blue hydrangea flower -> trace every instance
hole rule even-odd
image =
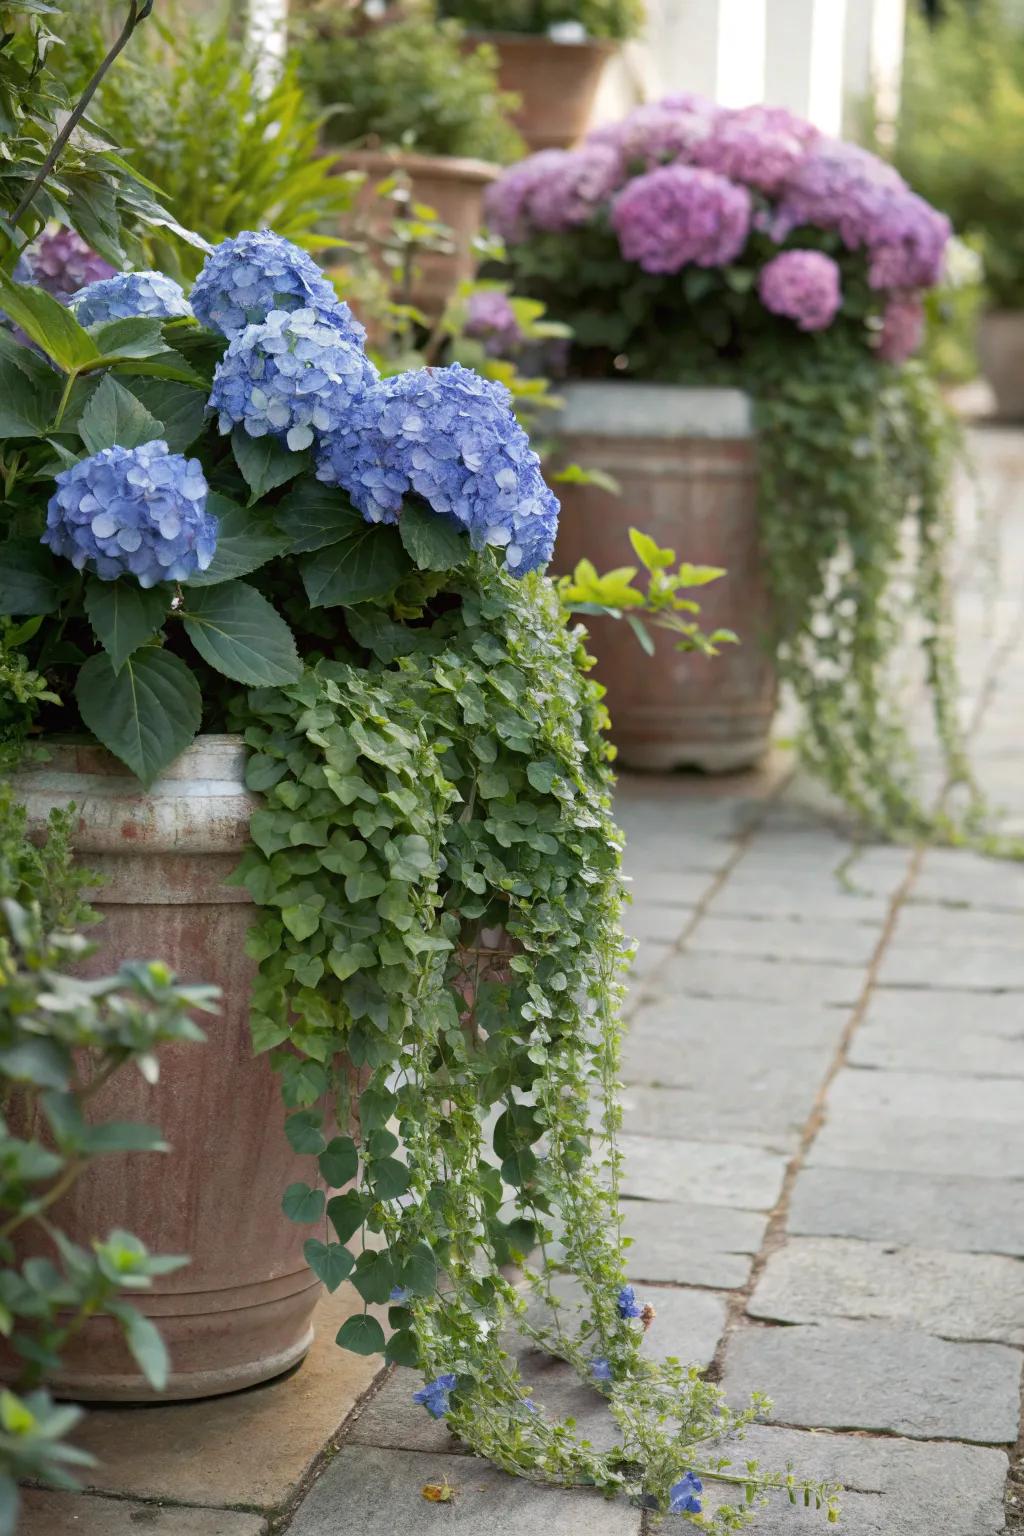
[[[427,1411],[436,1419],[444,1417],[449,1410],[449,1395],[456,1387],[457,1378],[454,1374],[444,1373],[420,1390],[413,1393],[413,1401],[426,1407]]]
[[[368,521],[397,522],[404,493],[414,491],[437,513],[448,516],[468,532],[475,550],[490,545],[503,549],[507,568],[517,577],[546,564],[553,549],[559,509],[558,501],[543,480],[538,458],[513,413],[508,390],[456,364],[446,368],[411,371],[383,381],[378,391],[364,400],[361,410],[322,441],[317,468],[319,479],[345,488]]]
[[[399,1305],[403,1304],[409,1300],[412,1294],[409,1288],[396,1285],[392,1289],[389,1296],[389,1300],[392,1304]]]
[[[633,1286],[627,1284],[621,1288],[617,1296],[616,1305],[619,1317],[624,1320],[638,1318],[642,1316],[643,1308],[638,1300]]]
[[[175,281],[156,271],[122,273],[87,285],[71,296],[69,306],[81,325],[88,326],[108,320],[141,316],[163,320],[190,317],[192,312],[182,289]]]
[[[249,324],[263,324],[272,310],[292,310],[313,307],[337,310],[339,328],[347,330],[347,339],[360,346],[365,342],[365,329],[353,318],[347,305],[338,301],[333,287],[310,256],[292,243],[268,231],[247,231],[218,245],[208,257],[192,289],[191,300],[195,315],[205,325],[232,339]]]
[[[613,1378],[612,1368],[608,1360],[602,1357],[595,1357],[591,1363],[591,1375],[594,1380],[600,1382],[610,1382]]]
[[[336,326],[332,314],[307,307],[291,311],[273,310],[263,324],[246,326],[231,342],[214,375],[208,407],[218,412],[220,431],[225,434],[240,422],[252,438],[269,434],[283,439],[294,452],[310,446],[316,434],[329,434],[340,429],[353,406],[377,381],[376,371],[361,349]]]
[[[161,582],[185,579],[209,567],[216,548],[217,520],[206,511],[208,488],[199,460],[170,453],[166,441],[156,440],[129,449],[113,445],[57,474],[57,488],[48,505],[47,528],[41,541],[80,570],[86,566],[104,581],[132,574],[146,589]]]
[[[702,1509],[701,1499],[697,1496],[703,1492],[702,1481],[693,1472],[689,1471],[671,1487],[669,1497],[669,1513],[700,1513]]]

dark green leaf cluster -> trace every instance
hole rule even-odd
[[[215,991],[205,987],[181,987],[159,962],[126,964],[115,976],[86,980],[66,974],[91,948],[70,925],[87,915],[79,893],[89,877],[71,867],[69,815],[55,815],[48,839],[39,847],[26,840],[24,813],[11,802],[10,786],[0,786],[0,1091],[0,1333],[19,1373],[12,1389],[0,1392],[0,1536],[13,1536],[17,1517],[17,1481],[30,1477],[64,1489],[76,1486],[73,1473],[91,1460],[64,1440],[81,1415],[76,1408],[57,1407],[38,1383],[59,1368],[64,1343],[84,1318],[102,1312],[116,1320],[144,1376],[158,1389],[167,1382],[167,1355],[154,1323],[123,1297],[188,1262],[183,1258],[152,1256],[137,1238],[121,1230],[96,1235],[89,1250],[68,1239],[59,1225],[59,1201],[97,1157],[111,1153],[166,1150],[158,1131],[145,1125],[99,1120],[85,1113],[85,1104],[116,1072],[132,1064],[153,1081],[161,1044],[203,1039],[189,1011],[215,1008]]]

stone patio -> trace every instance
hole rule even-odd
[[[776,1399],[776,1422],[748,1435],[749,1455],[846,1483],[841,1527],[850,1536],[990,1536],[1024,1529],[1024,1484],[1007,1476],[1019,1443],[1024,1311],[1024,867],[963,852],[855,846],[842,821],[781,753],[761,774],[718,782],[624,777],[618,797],[636,898],[628,923],[640,941],[624,1061],[626,1186],[632,1277],[659,1312],[650,1347],[703,1362],[738,1405],[755,1386]],[[372,1379],[372,1369],[330,1343],[349,1299],[342,1293],[325,1304],[314,1357],[288,1380],[211,1404],[93,1412],[81,1438],[99,1458],[90,1495],[31,1494],[24,1536],[277,1536],[411,1536],[436,1531],[528,1536],[647,1536],[646,1515],[590,1495],[532,1488],[461,1452],[445,1430],[412,1405],[410,1372]],[[973,437],[991,518],[980,522],[964,499],[959,613],[965,701],[979,776],[1024,834],[1024,437],[986,428]],[[576,1415],[597,1442],[607,1427],[601,1402],[539,1356],[527,1363],[538,1402]],[[825,1530],[822,1517],[778,1503],[757,1524],[766,1536]],[[422,1484],[447,1478],[458,1493],[453,1505],[425,1502]],[[983,555],[1000,544],[999,577]]]

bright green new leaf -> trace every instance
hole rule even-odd
[[[654,539],[632,526],[629,531],[630,542],[635,553],[648,571],[671,568],[675,561],[675,550],[660,547]]]
[[[63,371],[70,373],[87,364],[97,361],[101,355],[97,344],[66,307],[40,288],[20,286],[0,269],[0,307],[12,322],[19,326]]]

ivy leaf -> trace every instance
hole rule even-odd
[[[360,1314],[346,1320],[336,1336],[336,1344],[358,1355],[367,1356],[382,1352],[385,1347],[385,1336],[380,1323],[368,1315]]]
[[[67,309],[42,289],[16,283],[0,269],[0,309],[34,341],[63,371],[70,373],[84,365],[98,360],[101,354],[94,340]]]
[[[231,441],[233,454],[239,469],[251,492],[250,505],[260,499],[270,491],[294,478],[308,467],[308,454],[295,453],[269,435],[258,438],[251,437],[240,424],[232,430]]]
[[[340,1188],[355,1178],[358,1167],[358,1154],[353,1140],[348,1137],[336,1137],[331,1140],[321,1152],[318,1160],[320,1172],[329,1186],[333,1188]]]
[[[336,1291],[352,1270],[354,1260],[349,1250],[339,1243],[326,1244],[317,1239],[308,1239],[304,1245],[303,1252],[308,1264],[330,1293]]]
[[[162,649],[147,646],[130,656],[118,672],[105,651],[90,657],[79,674],[75,695],[83,721],[95,737],[134,772],[147,789],[164,769],[188,747],[199,729],[202,713],[202,697],[195,676],[180,658]]]
[[[312,936],[317,930],[320,924],[320,916],[325,902],[322,896],[314,899],[291,904],[281,909],[281,918],[290,933],[300,942]]]
[[[389,594],[411,567],[411,562],[403,547],[397,530],[392,526],[367,523],[357,514],[349,532],[326,548],[304,559],[300,567],[302,579],[311,607],[324,607],[356,604]]]
[[[325,1195],[323,1190],[311,1188],[303,1182],[295,1182],[287,1188],[282,1198],[282,1209],[289,1219],[299,1224],[313,1224],[319,1221],[323,1215],[325,1204]]]
[[[351,904],[378,896],[384,891],[387,883],[381,874],[373,870],[358,870],[346,877],[345,888],[346,898]]]
[[[387,1301],[395,1284],[394,1266],[388,1252],[363,1251],[357,1259],[351,1277],[353,1285],[365,1302],[382,1304]]]
[[[84,605],[94,632],[110,658],[115,673],[119,672],[127,659],[161,627],[169,609],[171,594],[169,588],[161,585],[147,589],[142,588],[133,579],[121,579],[111,582],[91,577],[86,582]]]
[[[398,526],[402,542],[416,566],[421,570],[442,571],[451,569],[464,563],[470,552],[468,537],[455,522],[446,516],[437,514],[424,505],[411,502],[401,512]]]
[[[59,607],[66,588],[65,570],[70,576],[70,567],[58,565],[51,552],[36,539],[16,538],[0,544],[0,615],[35,615],[51,613]]]
[[[318,1154],[327,1146],[321,1129],[323,1116],[317,1111],[301,1111],[289,1116],[285,1122],[285,1132],[289,1143],[293,1150],[300,1154]]]
[[[108,374],[102,380],[90,397],[81,415],[78,426],[79,435],[90,455],[115,445],[129,448],[161,437],[161,425],[124,385]]]
[[[207,499],[206,510],[218,520],[216,549],[211,564],[205,572],[196,572],[185,584],[188,589],[218,585],[251,573],[286,550],[289,542],[268,522],[257,519],[253,509],[243,508],[220,494],[211,491]]]
[[[356,1190],[350,1190],[344,1194],[332,1197],[327,1203],[326,1212],[340,1242],[346,1243],[363,1224],[365,1217],[364,1199]]]
[[[276,686],[297,680],[303,671],[291,630],[269,601],[255,589],[242,582],[230,581],[208,589],[186,589],[186,606],[183,612],[185,629],[200,655],[214,668],[235,681],[254,686]]]

